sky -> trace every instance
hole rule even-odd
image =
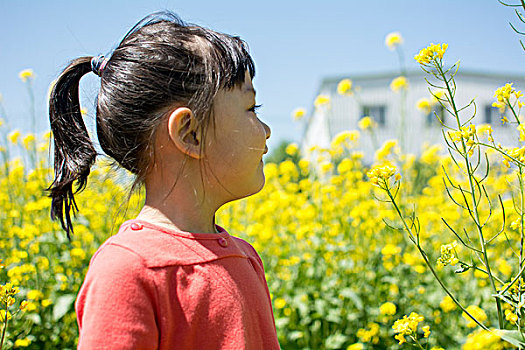
[[[281,140],[300,141],[303,125],[293,120],[291,114],[296,107],[303,107],[310,111],[321,81],[326,77],[350,77],[370,73],[392,72],[398,70],[397,56],[385,47],[384,40],[387,33],[399,31],[404,39],[403,49],[408,69],[419,69],[412,57],[430,43],[449,43],[447,58],[452,61],[461,60],[461,69],[521,75],[525,75],[525,54],[519,42],[520,36],[510,28],[509,21],[525,32],[525,24],[520,25],[513,9],[502,5],[496,0],[384,0],[364,1],[360,0],[290,1],[284,0],[240,1],[116,0],[63,1],[53,0],[0,0],[0,92],[5,115],[0,108],[0,117],[7,120],[10,129],[30,130],[30,100],[27,87],[17,76],[20,71],[31,68],[36,75],[33,84],[38,130],[43,132],[49,129],[46,98],[49,84],[56,78],[69,61],[80,56],[108,54],[134,24],[151,12],[168,9],[180,15],[183,20],[240,37],[247,42],[256,64],[256,77],[254,81],[258,102],[262,104],[259,116],[273,129],[269,143],[270,152]],[[99,78],[89,73],[81,82],[81,104],[88,109],[88,118],[94,119],[94,101],[98,88]]]

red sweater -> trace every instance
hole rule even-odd
[[[78,349],[193,349],[279,349],[270,297],[264,273],[262,261],[252,246],[244,240],[231,236],[218,225],[219,234],[190,233],[162,228],[140,220],[131,220],[124,223],[117,234],[106,241],[92,257],[88,271],[75,303],[80,334]]]

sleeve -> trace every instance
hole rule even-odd
[[[156,288],[150,270],[145,267],[140,256],[126,248],[117,245],[109,244],[100,249],[93,258],[75,304],[79,329],[78,349],[110,349],[114,350],[127,349],[157,349],[159,336],[156,320]]]

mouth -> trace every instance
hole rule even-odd
[[[266,154],[268,152],[268,148],[265,144],[265,149],[263,154]]]

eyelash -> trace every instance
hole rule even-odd
[[[262,104],[258,105],[255,105],[249,109],[249,111],[254,112],[256,114],[258,114],[257,111],[258,110],[262,107]]]

